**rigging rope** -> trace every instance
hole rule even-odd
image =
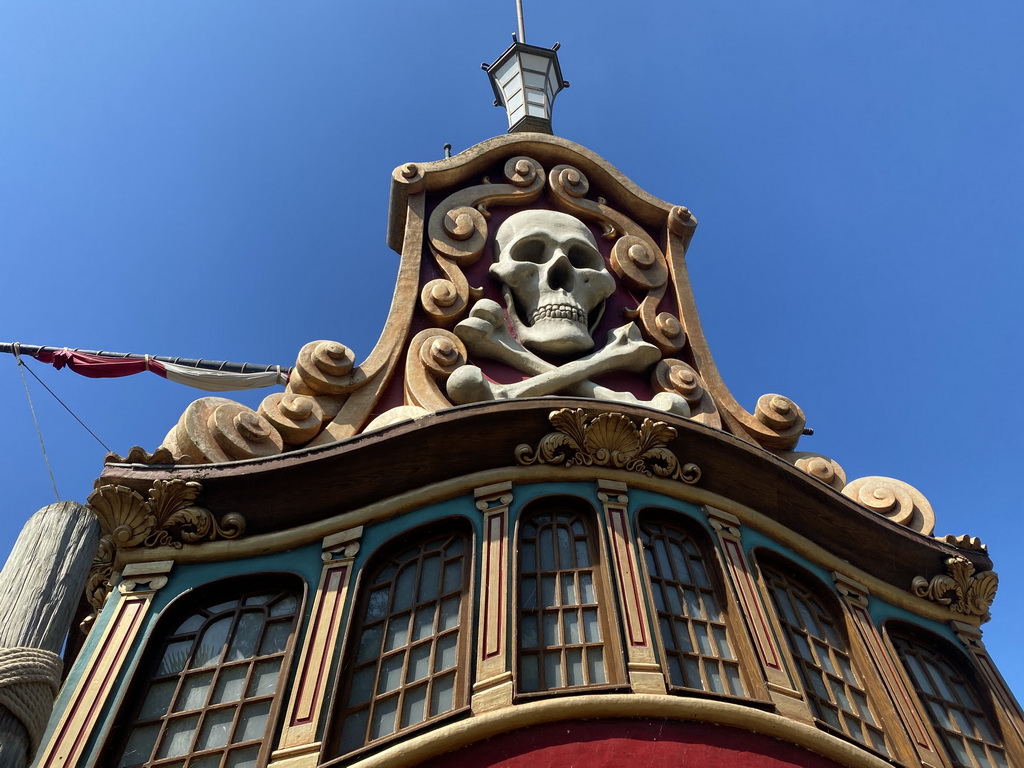
[[[21,362],[19,357],[19,364],[23,366],[68,412],[106,451],[111,452],[111,449],[82,421],[27,365]]]
[[[25,376],[23,370],[26,367],[22,361],[16,346],[13,352],[25,390],[29,406],[46,465],[57,501],[61,501],[45,446],[42,434],[34,408]]]

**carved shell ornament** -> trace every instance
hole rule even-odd
[[[915,577],[912,583],[912,590],[915,595],[946,605],[954,612],[963,615],[980,617],[982,622],[988,621],[990,617],[989,611],[995,596],[998,585],[998,575],[993,571],[975,573],[975,565],[960,555],[948,558],[945,562],[947,574],[938,575],[929,580],[921,576]]]
[[[136,491],[121,485],[101,485],[90,494],[87,504],[99,521],[102,533],[97,554],[91,568],[86,587],[86,596],[97,614],[111,589],[110,581],[117,553],[121,550],[167,546],[179,549],[184,545],[209,540],[238,538],[245,532],[245,519],[237,513],[229,513],[218,520],[206,509],[195,504],[202,490],[201,483],[176,480],[157,480],[149,491],[148,498]]]
[[[556,431],[546,434],[534,448],[527,444],[518,445],[515,451],[516,461],[522,465],[539,464],[559,464],[565,467],[580,466],[603,466],[637,472],[649,476],[655,475],[694,484],[700,479],[701,469],[694,463],[680,464],[679,460],[665,445],[677,435],[676,429],[664,423],[646,417],[638,427],[626,415],[615,413],[603,413],[590,420],[583,409],[560,409],[549,413],[549,421]]]

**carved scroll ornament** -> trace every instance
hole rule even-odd
[[[556,431],[546,434],[534,449],[529,444],[520,444],[515,451],[517,462],[522,465],[539,464],[560,464],[565,467],[594,465],[621,469],[678,480],[692,485],[700,479],[701,469],[694,463],[681,464],[676,456],[665,445],[677,435],[676,429],[664,423],[645,418],[638,428],[631,419],[622,414],[603,413],[592,419],[588,419],[583,409],[560,409],[549,414],[549,421]]]
[[[988,621],[990,617],[989,611],[995,596],[998,584],[998,576],[993,570],[975,574],[974,564],[962,556],[949,557],[945,562],[947,574],[938,575],[929,580],[921,576],[915,577],[912,583],[912,591],[916,595],[945,605],[958,614],[981,617],[982,622]]]
[[[899,524],[926,535],[932,535],[935,522],[934,512],[929,502],[916,488],[902,481],[886,477],[870,476],[853,480],[842,489],[842,493],[868,509]]]
[[[244,518],[236,513],[229,513],[218,520],[206,509],[194,504],[202,490],[201,483],[177,480],[156,480],[146,497],[128,487],[117,485],[101,485],[88,497],[87,506],[99,520],[102,534],[86,585],[86,597],[95,611],[88,623],[98,614],[112,588],[111,579],[118,551],[168,546],[180,549],[183,545],[219,539],[233,539],[243,535],[246,526]]]

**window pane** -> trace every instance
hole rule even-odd
[[[890,754],[879,732],[871,727],[878,720],[870,710],[866,694],[852,667],[845,641],[835,629],[839,624],[831,611],[812,589],[783,570],[762,564],[762,570],[789,646],[803,682],[809,705],[814,716],[828,725],[859,742],[884,754]]]
[[[179,698],[174,711],[185,711],[200,708],[205,706],[210,686],[213,679],[213,672],[208,672],[191,676],[185,678]]]
[[[688,531],[681,527],[654,519],[646,518],[641,521],[640,536],[644,549],[651,592],[657,613],[668,681],[673,686],[733,695],[744,695],[744,690],[735,664],[727,671],[720,661],[736,659],[728,638],[728,629],[720,607],[719,588],[712,581],[705,567],[702,551]]]
[[[204,757],[188,763],[189,768],[220,768],[233,760],[252,765],[258,757],[259,748],[228,754],[232,743],[267,740],[270,728],[269,713],[273,702],[268,698],[247,704],[243,696],[248,681],[248,696],[271,696],[277,688],[284,659],[280,655],[265,660],[255,655],[266,611],[276,612],[275,624],[287,644],[297,618],[298,600],[293,592],[278,590],[247,593],[241,591],[233,598],[225,601],[224,594],[231,587],[221,586],[215,605],[201,603],[203,592],[197,590],[190,613],[169,619],[174,627],[191,632],[191,636],[179,634],[150,652],[148,663],[155,674],[139,676],[139,689],[128,698],[139,703],[127,723],[138,723],[128,728],[119,765],[152,767],[157,760],[160,768],[184,768],[186,760],[166,761],[202,750]],[[167,636],[159,624],[153,637]]]
[[[405,544],[403,549],[383,549],[367,566],[367,583],[374,586],[362,599],[364,607],[355,612],[365,617],[362,626],[355,626],[357,658],[347,681],[343,681],[339,701],[344,703],[339,716],[340,732],[333,735],[328,752],[340,756],[456,707],[456,690],[454,673],[441,673],[458,666],[464,594],[468,594],[468,548],[463,534],[449,535],[419,537],[414,545]]]
[[[961,666],[967,663],[957,652],[945,652],[936,645],[926,644],[907,637],[893,634],[893,643],[920,697],[925,703],[933,725],[938,729],[951,757],[961,765],[982,767],[1006,765],[1002,744],[989,714],[982,708],[981,701],[974,691],[963,683],[967,676],[949,660],[959,658]]]
[[[202,729],[196,747],[200,750],[224,746],[228,744],[234,712],[234,708],[228,708],[209,713],[204,719]]]

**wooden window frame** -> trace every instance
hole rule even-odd
[[[276,731],[286,696],[297,639],[301,629],[307,595],[305,580],[293,572],[270,572],[228,577],[189,590],[178,596],[162,611],[146,641],[142,661],[131,682],[129,693],[116,716],[115,724],[105,741],[103,763],[118,766],[133,729],[140,724],[161,724],[151,751],[155,750],[166,733],[162,724],[194,717],[202,723],[210,713],[233,710],[231,721],[233,731],[243,707],[252,702],[270,701],[266,725],[260,739],[248,739],[253,744],[238,746],[231,744],[198,751],[194,749],[200,730],[196,727],[192,737],[192,749],[183,755],[152,759],[131,765],[157,768],[195,762],[219,754],[221,765],[230,752],[258,745],[255,766],[266,766],[270,758],[273,735]],[[173,644],[192,637],[187,659],[192,657],[203,631],[230,614],[233,618],[220,655],[224,654],[234,641],[241,616],[253,607],[245,604],[247,598],[266,592],[286,593],[295,598],[296,606],[291,615],[291,628],[283,650],[236,661],[223,661],[191,670],[187,661],[176,674],[157,675],[166,651]],[[248,690],[254,668],[265,659],[280,659],[277,681],[273,693],[247,697],[243,695],[233,702],[213,704],[209,701],[215,690],[214,680],[219,680],[223,670],[247,666],[242,691]],[[174,712],[174,720],[168,719],[169,711],[159,716],[139,717],[153,683],[176,681],[167,708],[178,702],[185,680],[207,674],[212,677],[202,706]],[[189,619],[231,600],[237,604],[230,613],[225,609],[208,617],[193,631],[169,634]],[[256,653],[265,636],[269,621],[265,621],[255,647]],[[290,582],[282,587],[282,579]]]
[[[774,624],[788,652],[795,683],[802,692],[814,722],[820,729],[890,761],[899,760],[906,749],[906,737],[899,728],[882,727],[881,723],[899,723],[899,718],[866,652],[860,646],[846,609],[820,579],[796,563],[770,550],[759,550],[756,560],[758,572],[766,603],[771,609]],[[780,611],[772,585],[767,576],[768,571],[781,575],[784,581],[801,588],[819,603],[834,632],[845,646],[836,650],[844,655],[857,682],[857,690],[863,697],[872,716],[873,724],[844,708],[836,701],[834,692],[825,681],[837,680],[843,686],[846,697],[850,700],[850,683],[831,657],[830,662],[835,672],[810,664],[795,648],[788,622]],[[841,723],[851,717],[862,724],[864,731],[872,730],[881,734],[886,748],[885,752],[878,750],[873,743],[866,743],[842,727],[838,727],[821,717],[817,704],[823,698],[809,686],[806,677],[806,668],[814,668],[826,677],[821,683],[829,695],[827,705],[842,711],[836,714]],[[822,642],[810,644],[811,649],[823,644],[832,650],[831,642]],[[794,625],[797,629],[805,631],[803,627]]]
[[[379,751],[410,735],[466,714],[470,709],[474,639],[474,592],[476,561],[476,537],[474,527],[463,517],[450,517],[399,534],[382,543],[359,568],[352,606],[347,622],[341,669],[337,677],[328,718],[321,759],[324,767],[343,764]],[[364,743],[360,746],[343,752],[343,731],[350,693],[357,666],[354,662],[366,624],[365,615],[371,592],[379,575],[404,554],[444,536],[461,537],[464,544],[462,556],[464,565],[455,664],[456,680],[453,696],[453,708]],[[384,695],[398,693],[400,707],[406,690],[427,683],[447,672],[448,668],[408,683],[404,682]],[[385,632],[389,622],[394,616],[407,612],[412,616],[427,603],[418,602],[419,583],[417,574],[414,596],[408,611],[388,612],[379,622]],[[425,643],[423,639],[406,643],[401,679],[405,680],[411,646]],[[378,662],[370,711],[379,697],[377,691],[380,667]],[[388,607],[393,605],[395,579],[391,579]],[[417,571],[421,568],[424,556],[422,548],[417,558]],[[432,668],[435,633],[431,633],[432,648],[429,659]],[[446,593],[441,592],[433,602],[438,606]]]
[[[609,569],[608,547],[598,513],[587,500],[574,496],[558,495],[533,500],[518,514],[515,543],[515,583],[513,609],[513,647],[515,651],[515,700],[531,700],[584,692],[610,692],[628,690],[620,626],[618,620],[619,608]],[[524,575],[522,555],[523,549],[522,526],[537,516],[565,514],[568,508],[568,513],[580,516],[585,529],[594,587],[606,678],[606,682],[523,691],[521,622],[524,610],[521,606]],[[562,680],[566,679],[564,653],[566,648],[587,647],[587,642],[562,644],[547,646],[537,644],[537,654],[539,658],[545,649],[561,648],[563,655],[561,670]],[[555,568],[557,593],[560,588],[557,579],[566,569]],[[541,579],[544,569],[529,572],[533,578]],[[538,625],[538,643],[542,642],[543,622]],[[537,600],[537,608],[531,610],[542,616],[544,609]],[[584,632],[580,621],[580,633]],[[577,603],[578,608],[585,604]]]
[[[636,516],[636,542],[642,563],[646,593],[660,661],[668,690],[673,694],[711,698],[719,700],[752,704],[767,708],[773,707],[760,668],[760,664],[734,596],[729,587],[720,553],[711,541],[710,535],[695,521],[679,513],[661,507],[640,509]],[[705,688],[694,688],[673,684],[668,664],[669,652],[666,648],[658,605],[654,592],[654,578],[650,571],[644,539],[645,527],[649,522],[679,531],[691,541],[700,556],[702,566],[710,582],[710,587],[692,586],[710,591],[716,600],[720,618],[716,623],[702,617],[698,620],[723,626],[746,693],[741,696],[718,692]],[[701,661],[704,657],[699,654],[694,654]]]
[[[997,708],[993,703],[989,692],[978,684],[978,678],[983,679],[980,672],[974,668],[971,658],[953,644],[924,629],[902,621],[888,621],[884,626],[884,635],[887,643],[898,663],[897,667],[912,695],[916,697],[922,717],[934,733],[935,742],[942,745],[941,752],[955,768],[977,768],[978,763],[975,759],[967,766],[955,757],[946,737],[946,733],[961,737],[963,733],[939,726],[929,701],[941,702],[941,706],[948,713],[950,709],[948,700],[922,690],[918,683],[918,677],[909,670],[909,664],[900,647],[900,643],[912,646],[914,651],[928,653],[939,660],[961,678],[958,682],[973,698],[972,723],[980,714],[986,727],[1001,740],[997,743],[988,741],[982,738],[971,737],[970,741],[981,742],[987,746],[1000,750],[1006,765],[1012,765],[1015,758],[1012,745],[1008,743]],[[989,765],[995,768],[999,765],[990,760]]]

